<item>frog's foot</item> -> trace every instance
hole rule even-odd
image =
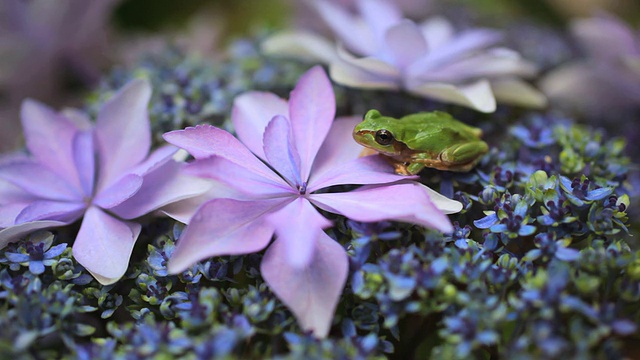
[[[393,164],[395,171],[396,174],[401,175],[406,175],[404,176],[412,175],[409,171],[407,167],[407,164],[400,162],[395,162]]]
[[[413,175],[418,174],[421,170],[425,168],[425,164],[419,163],[415,162],[417,163],[411,163],[406,166],[406,170],[407,170],[409,174],[406,175]]]

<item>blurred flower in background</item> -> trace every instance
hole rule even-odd
[[[277,34],[265,42],[264,51],[273,54],[298,57],[329,64],[332,79],[339,84],[358,88],[396,90],[402,89],[419,96],[469,107],[482,112],[493,112],[496,108],[496,98],[501,102],[538,108],[546,105],[546,98],[538,91],[520,78],[533,77],[537,72],[534,64],[525,60],[515,51],[498,46],[503,35],[495,30],[476,28],[459,31],[444,17],[432,17],[421,23],[416,23],[404,17],[399,6],[392,1],[380,0],[356,1],[357,12],[353,13],[347,8],[328,1],[317,1],[313,4],[319,15],[332,30],[339,42],[335,45],[314,33],[299,30]]]
[[[636,108],[640,105],[640,37],[637,32],[622,20],[610,14],[603,13],[595,17],[575,20],[570,23],[571,32],[586,56],[566,64],[550,72],[540,83],[542,89],[552,101],[571,110],[597,117],[604,115],[615,106],[618,110]]]
[[[68,96],[70,87],[87,86],[96,82],[101,74],[101,68],[106,64],[111,54],[107,51],[110,36],[109,23],[111,11],[120,0],[89,1],[77,0],[63,0],[57,1],[37,0],[31,1],[7,0],[0,3],[0,123],[2,127],[0,134],[0,151],[10,150],[16,147],[20,138],[20,132],[18,112],[19,105],[25,97],[32,97],[53,104],[59,104]]]

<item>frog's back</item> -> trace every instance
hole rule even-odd
[[[438,150],[442,143],[461,142],[468,141],[481,136],[482,132],[480,129],[465,124],[455,119],[450,114],[443,112],[435,111],[431,112],[418,113],[405,116],[401,120],[406,129],[412,129],[416,132],[411,136],[407,136],[406,144],[409,148],[426,150],[433,145],[434,150]]]

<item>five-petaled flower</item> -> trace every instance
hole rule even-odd
[[[147,81],[135,80],[116,93],[100,108],[95,125],[82,113],[76,110],[70,110],[59,113],[35,101],[27,100],[23,103],[21,118],[29,154],[4,159],[0,165],[0,248],[33,230],[68,225],[83,217],[80,228],[72,248],[74,257],[102,284],[112,284],[124,275],[136,240],[141,230],[141,225],[127,220],[141,216],[172,202],[194,196],[206,191],[210,186],[206,180],[189,178],[181,173],[182,164],[171,159],[177,149],[169,146],[161,148],[150,154],[151,134],[147,110],[151,89]]]
[[[393,173],[393,168],[378,156],[358,157],[362,148],[351,139],[352,130],[359,118],[335,118],[335,99],[330,81],[321,67],[314,67],[303,75],[287,101],[271,93],[249,92],[236,98],[231,116],[239,140],[226,131],[205,125],[164,134],[167,141],[188,151],[197,159],[184,169],[189,174],[212,179],[228,189],[227,198],[216,198],[201,205],[193,216],[177,244],[168,265],[170,273],[178,273],[198,261],[211,256],[247,254],[267,249],[261,264],[261,274],[272,290],[295,315],[303,329],[313,331],[316,336],[325,337],[330,328],[333,314],[348,273],[348,261],[345,249],[322,230],[332,224],[316,208],[358,221],[371,222],[389,219],[413,223],[447,232],[452,231],[452,225],[443,212],[460,211],[460,204],[444,197],[418,183]],[[346,193],[339,185],[364,185]],[[168,212],[184,213],[177,202]],[[187,211],[192,204],[186,203]],[[276,239],[269,245],[274,234]]]
[[[313,1],[320,16],[334,32],[339,41],[337,47],[325,39],[312,33],[297,31],[277,34],[266,41],[263,48],[268,53],[301,57],[330,64],[330,76],[335,82],[348,86],[362,88],[395,90],[403,89],[416,95],[469,107],[482,112],[493,112],[496,108],[496,99],[505,103],[535,107],[546,106],[546,99],[543,94],[520,78],[534,76],[537,70],[533,64],[521,58],[519,54],[512,50],[496,46],[501,39],[501,34],[494,30],[476,28],[458,32],[444,17],[432,17],[419,24],[403,17],[395,2],[384,0],[356,0],[358,14],[353,14],[343,7],[325,0]]]

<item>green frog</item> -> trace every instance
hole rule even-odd
[[[371,110],[366,113],[363,121],[356,126],[353,133],[353,137],[359,144],[376,151],[386,157],[395,168],[397,174],[412,175],[416,174],[426,167],[449,171],[464,172],[470,171],[489,149],[487,144],[481,140],[482,130],[465,124],[455,119],[447,113],[438,111],[417,113],[405,116],[399,119],[382,116],[378,110]]]

